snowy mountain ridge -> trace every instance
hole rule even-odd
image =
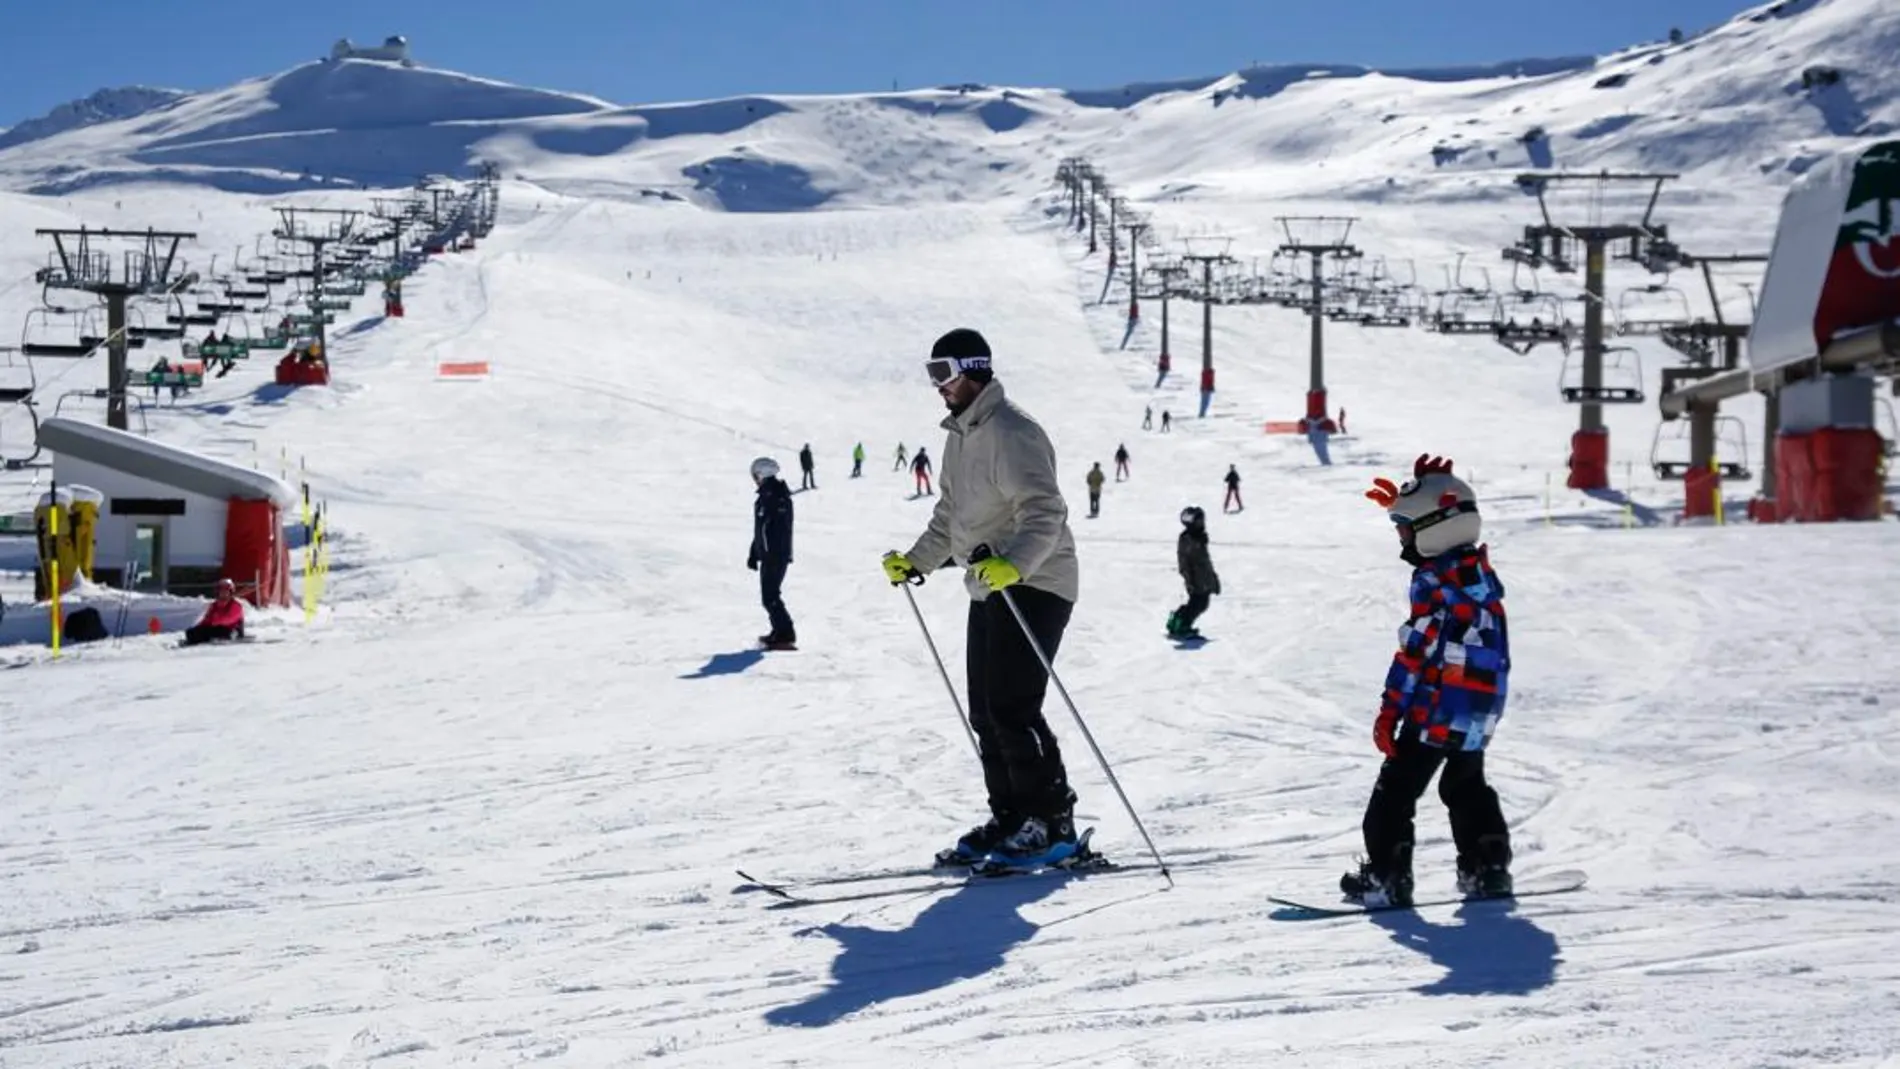
[[[0,130],[0,151],[31,142],[53,137],[71,130],[137,117],[166,106],[192,94],[183,90],[137,86],[101,89],[84,98],[58,105],[46,114]]]
[[[1569,57],[1450,68],[1382,71],[1348,64],[1287,64],[1252,68],[1220,76],[1088,91],[967,85],[899,92],[816,96],[772,95],[636,106],[427,68],[364,60],[324,61],[169,102],[162,112],[100,118],[47,135],[35,129],[0,151],[0,187],[49,195],[122,182],[183,181],[248,192],[406,184],[424,172],[467,176],[481,160],[548,187],[749,212],[1022,195],[1042,185],[1057,158],[1086,153],[1134,183],[1173,183],[1174,192],[1276,170],[1320,193],[1378,200],[1469,196],[1474,176],[1518,168],[1665,168],[1709,174],[1712,185],[1777,188],[1840,144],[1900,128],[1900,8],[1883,0],[1780,0],[1689,38],[1643,44],[1601,57]]]

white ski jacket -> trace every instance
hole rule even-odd
[[[1022,573],[1022,585],[1049,592],[1074,603],[1079,593],[1079,564],[1058,480],[1053,446],[1039,423],[1007,399],[1001,382],[992,380],[964,412],[945,418],[941,424],[948,433],[939,468],[940,495],[927,529],[905,555],[917,570],[927,574],[949,563],[968,565],[970,552],[986,543],[993,554],[1008,559]],[[992,592],[973,574],[965,580],[973,601],[986,600]]]

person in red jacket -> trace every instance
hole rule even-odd
[[[216,596],[197,624],[186,630],[184,644],[188,646],[213,641],[224,641],[243,638],[244,620],[243,603],[236,597],[236,587],[233,579],[219,579]]]

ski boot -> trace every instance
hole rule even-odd
[[[1468,898],[1510,897],[1514,892],[1514,883],[1509,867],[1511,852],[1507,838],[1496,835],[1486,835],[1479,840],[1479,857],[1473,858],[1461,854],[1457,860],[1457,886],[1460,893]]]
[[[1012,816],[993,816],[984,824],[973,828],[959,839],[954,846],[938,852],[934,863],[941,867],[972,866],[984,861],[992,851],[1014,832],[1020,823],[1020,818]]]
[[[1372,908],[1389,906],[1408,907],[1413,903],[1414,883],[1410,866],[1411,846],[1407,844],[1395,848],[1393,862],[1384,873],[1377,872],[1371,860],[1362,860],[1357,871],[1343,874],[1340,880],[1341,891],[1347,900]]]
[[[1086,850],[1086,839],[1077,837],[1071,812],[1065,812],[1047,817],[1025,817],[1013,832],[998,843],[979,867],[980,871],[991,873],[1033,870],[1048,867],[1068,867],[1091,856]]]
[[[1166,631],[1167,637],[1177,640],[1190,639],[1197,639],[1201,637],[1198,631],[1191,626],[1183,623],[1180,618],[1180,612],[1177,610],[1170,613],[1166,625]]]
[[[758,641],[763,649],[769,651],[797,651],[796,635],[792,633],[779,634],[772,633],[758,637]]]

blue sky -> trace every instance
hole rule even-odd
[[[1254,62],[1347,62],[1389,67],[1481,62],[1525,57],[1596,53],[1663,36],[1674,25],[1694,33],[1751,6],[1734,0],[1595,0],[1587,5],[1497,0],[1184,0],[1173,14],[1155,0],[687,0],[333,0],[312,4],[258,0],[21,0],[0,13],[0,125],[9,125],[99,88],[143,84],[202,90],[277,72],[325,53],[339,35],[369,43],[402,32],[422,63],[523,84],[588,93],[626,105],[754,93],[851,92],[963,82],[1087,88],[1224,73]]]

